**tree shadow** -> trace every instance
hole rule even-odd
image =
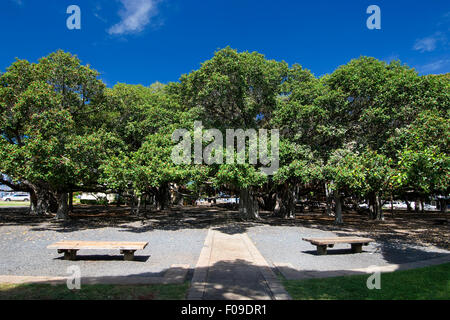
[[[107,285],[130,286],[165,285],[183,285],[192,278],[192,269],[183,267],[175,267],[167,268],[159,272],[147,272],[132,274],[121,276],[111,275],[89,276],[84,277],[82,274],[80,279],[81,285],[81,290],[74,291],[82,293],[84,285]],[[23,288],[23,285],[35,284],[40,285],[61,285],[64,287],[56,289],[61,296],[54,297],[53,299],[70,299],[66,294],[73,291],[65,288],[69,275],[64,277],[48,277],[44,275],[39,277],[26,277],[26,279],[22,279],[14,286],[3,288],[0,292],[0,300],[7,299],[47,300],[52,298],[52,293],[49,294],[50,297],[42,296],[42,293],[38,290],[34,296],[30,287]],[[115,299],[109,290],[111,288],[104,287],[105,293],[97,299]],[[81,299],[74,294],[74,299]],[[141,297],[136,297],[136,299],[141,299]],[[45,291],[48,295],[48,290]]]
[[[338,255],[352,255],[356,253],[352,253],[351,249],[338,249],[328,248],[327,250],[327,254],[325,254],[329,256]],[[306,250],[301,252],[303,253],[316,256],[320,256],[317,252],[317,250]],[[364,248],[362,253],[366,253],[369,251],[365,251]]]
[[[327,248],[327,255],[352,255],[380,253],[385,261],[391,264],[398,264],[426,260],[443,257],[450,257],[450,252],[439,249],[440,250],[427,251],[425,247],[418,246],[416,241],[407,237],[403,234],[395,233],[396,232],[379,234],[375,233],[370,233],[370,238],[376,240],[371,244],[376,246],[376,252],[371,251],[365,246],[362,247],[362,253],[353,253],[351,250],[350,244],[348,249],[335,248]],[[343,232],[338,232],[338,237],[346,237],[355,236],[355,233]],[[317,250],[303,250],[302,253],[318,256]]]

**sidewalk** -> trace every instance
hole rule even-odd
[[[228,234],[216,230],[210,229],[207,236],[194,273],[191,287],[188,294],[188,300],[222,300],[226,299],[243,300],[284,300],[291,299],[263,257],[245,233]]]

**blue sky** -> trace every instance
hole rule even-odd
[[[215,50],[228,46],[243,51],[258,51],[270,59],[283,60],[290,64],[298,63],[309,69],[317,76],[332,72],[336,67],[362,55],[372,56],[387,61],[398,59],[416,69],[422,74],[450,72],[450,0],[411,1],[399,0],[348,0],[344,1],[328,0],[303,1],[297,0],[221,0],[58,0],[1,0],[0,5],[0,27],[1,33],[0,70],[4,71],[16,57],[33,61],[58,49],[62,49],[78,55],[83,63],[88,63],[100,72],[103,79],[109,87],[119,82],[148,85],[156,81],[165,83],[178,80],[180,75],[200,67],[200,63],[212,57]],[[366,10],[369,5],[378,5],[381,10],[381,30],[369,30],[366,26],[367,15]],[[81,10],[81,30],[67,30],[66,21],[69,16],[66,12],[68,5],[78,5]]]

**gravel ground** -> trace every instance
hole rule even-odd
[[[22,224],[8,224],[0,225],[0,275],[37,276],[67,276],[67,266],[78,265],[81,269],[82,276],[90,277],[107,276],[161,276],[172,264],[189,264],[193,269],[197,262],[208,230],[206,226],[199,228],[187,228],[183,227],[171,229],[152,228],[151,224],[144,225],[140,222],[131,222],[114,226],[80,227],[65,229],[46,222]],[[301,241],[302,237],[321,237],[336,236],[336,233],[317,229],[294,226],[271,226],[253,225],[247,229],[247,233],[269,264],[280,263],[289,263],[297,270],[313,270],[320,271],[343,270],[403,263],[430,259],[450,255],[449,251],[431,246],[417,246],[399,239],[385,239],[380,236],[376,242],[364,247],[364,252],[360,254],[349,253],[350,244],[339,244],[329,250],[327,256],[316,256],[316,247],[307,242]],[[66,261],[54,250],[46,249],[47,245],[60,240],[138,241],[149,241],[147,249],[136,252],[136,261],[123,261],[123,255],[113,250],[99,251],[79,250],[77,261]],[[242,232],[241,227],[231,230],[229,224],[223,232]],[[347,235],[341,232],[341,236]]]
[[[362,268],[373,266],[382,266],[392,264],[399,264],[436,258],[450,255],[450,251],[431,246],[427,247],[408,244],[397,239],[386,240],[378,239],[369,245],[363,247],[363,253],[359,254],[351,254],[349,244],[338,244],[333,248],[329,248],[327,256],[320,256],[316,255],[316,247],[308,242],[302,240],[303,237],[331,237],[338,235],[332,232],[315,229],[301,227],[275,226],[257,226],[249,229],[247,233],[269,264],[280,263],[290,263],[296,270],[313,271],[332,271]],[[343,236],[347,234],[343,233],[338,236]]]
[[[196,264],[207,233],[207,229],[182,229],[174,231],[162,230],[153,230],[147,227],[143,227],[139,221],[115,227],[104,227],[75,231],[50,228],[40,224],[32,226],[14,225],[0,226],[0,275],[37,276],[67,276],[67,267],[74,265],[80,266],[82,276],[90,277],[105,276],[161,276],[173,264],[188,264],[193,268]],[[47,245],[61,240],[138,241],[146,241],[150,243],[145,250],[140,250],[135,253],[135,261],[123,261],[123,257],[118,250],[95,251],[89,250],[78,250],[78,261],[68,261],[62,260],[62,254],[58,254],[56,250],[46,249]]]

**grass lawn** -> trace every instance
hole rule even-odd
[[[287,280],[283,279],[283,284],[293,299],[298,300],[350,300],[423,300],[450,299],[450,263],[442,265],[410,270],[381,274],[381,289],[369,290],[366,285],[366,281],[370,275],[361,275],[319,279],[297,280]]]
[[[34,284],[0,284],[0,300],[180,300],[184,300],[190,283],[186,282],[183,284],[145,285],[82,285],[80,290],[69,290],[66,285]]]
[[[20,207],[28,207],[30,206],[30,202],[16,201],[10,201],[8,202],[4,201],[0,201],[0,207],[13,207],[11,206]]]

